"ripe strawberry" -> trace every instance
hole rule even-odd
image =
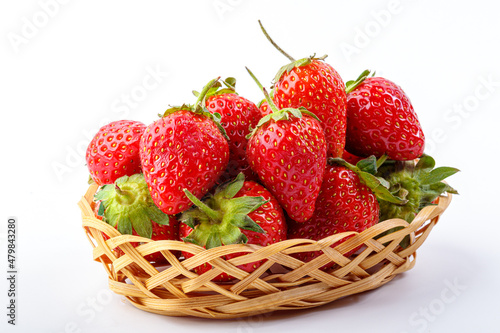
[[[213,80],[203,90],[194,106],[184,106],[167,110],[162,118],[149,125],[143,134],[140,145],[140,155],[143,167],[143,172],[154,202],[163,212],[170,215],[179,213],[189,208],[192,204],[182,190],[186,188],[199,198],[206,194],[226,168],[229,157],[229,150],[227,142],[210,113],[202,111],[202,103],[204,96],[215,80]]]
[[[304,107],[318,117],[321,122],[321,126],[324,131],[327,144],[328,157],[341,157],[345,145],[346,125],[346,94],[343,80],[335,69],[324,61],[326,56],[319,58],[312,57],[296,60],[286,53],[273,42],[261,24],[262,30],[271,43],[292,62],[281,68],[274,79],[274,94],[273,101],[280,108],[295,108]]]
[[[249,166],[246,156],[247,141],[246,136],[251,132],[250,128],[254,128],[262,116],[259,110],[255,104],[247,99],[240,96],[230,89],[225,89],[217,90],[217,88],[211,88],[216,90],[207,94],[206,101],[206,107],[209,112],[213,114],[217,113],[221,116],[220,123],[229,138],[228,142],[230,153],[229,162],[225,172],[219,179],[220,183],[234,178],[242,171],[245,175],[247,180],[257,180],[258,178]],[[228,78],[229,83],[223,82],[234,89],[235,82],[234,78]]]
[[[308,219],[312,216],[323,178],[326,162],[326,142],[320,123],[315,116],[303,108],[299,109],[286,108],[278,110],[258,81],[249,70],[249,72],[265,94],[270,107],[274,111],[270,115],[263,117],[253,132],[248,144],[247,153],[249,163],[267,189],[275,196],[282,207],[292,219],[302,222]]]
[[[424,150],[425,137],[416,114],[408,97],[400,87],[387,79],[379,77],[367,77],[370,71],[366,71],[355,81],[347,82],[347,134],[346,149],[353,154],[360,156],[374,155],[378,157],[386,153],[391,160],[412,160],[422,155]]]
[[[379,205],[376,197],[370,188],[361,182],[357,174],[353,171],[345,167],[336,165],[327,165],[324,178],[319,196],[316,202],[316,208],[312,217],[304,223],[298,223],[294,221],[289,221],[289,229],[288,238],[303,238],[317,240],[336,234],[349,231],[361,232],[377,223],[379,218]],[[321,251],[305,253],[299,253],[295,256],[302,261],[307,262],[321,255]],[[335,247],[352,236],[347,236],[331,246]],[[348,257],[359,249],[354,249],[344,255]],[[323,266],[322,269],[332,268],[332,264]]]
[[[217,246],[241,243],[256,244],[266,246],[286,239],[286,225],[283,211],[275,198],[264,187],[253,181],[245,181],[244,174],[240,173],[234,180],[218,187],[214,195],[210,194],[202,203],[188,193],[197,207],[193,207],[181,215],[180,236],[184,241],[194,243],[209,249]],[[237,267],[247,272],[251,272],[258,268],[264,261],[241,265]],[[213,267],[208,263],[193,269],[198,274],[202,274],[208,271]],[[216,281],[228,281],[234,278],[223,273],[212,279]],[[226,260],[240,256],[245,253],[238,253],[225,256]],[[191,253],[183,253],[185,258],[192,257]]]
[[[139,144],[140,138],[146,126],[140,122],[126,120],[114,121],[102,127],[101,127],[88,146],[86,153],[86,162],[92,178],[97,185],[113,184],[115,180],[123,176],[142,172],[139,154]]]
[[[155,206],[151,197],[146,183],[142,174],[135,174],[129,177],[125,176],[120,178],[113,184],[103,186],[100,191],[96,193],[95,198],[96,199],[94,212],[97,218],[102,220],[113,226],[123,234],[131,234],[155,240],[178,240],[178,234],[179,224],[174,216],[168,216],[162,212]],[[145,259],[156,264],[165,262],[165,258],[159,251],[145,256]],[[118,257],[125,253],[119,248],[116,251]],[[131,243],[135,247],[143,243]]]

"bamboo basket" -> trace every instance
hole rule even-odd
[[[93,259],[102,263],[109,277],[109,288],[118,295],[123,295],[134,306],[142,310],[168,316],[189,316],[220,319],[243,317],[283,310],[305,309],[320,306],[346,296],[377,288],[391,281],[395,276],[413,268],[415,264],[416,251],[423,243],[451,201],[451,195],[441,196],[437,205],[425,207],[410,224],[400,218],[383,221],[360,233],[348,232],[332,236],[316,241],[304,239],[292,239],[276,243],[265,247],[254,245],[243,244],[224,246],[207,250],[199,246],[179,241],[155,241],[132,235],[123,235],[106,223],[95,218],[91,205],[97,186],[92,184],[79,204],[82,213],[83,227],[93,248]],[[168,262],[167,266],[155,267],[143,257],[160,250]],[[298,260],[291,254],[310,251],[323,251],[322,255],[307,263]],[[250,274],[236,266],[267,259],[258,269]],[[210,281],[224,271],[236,279],[230,283],[217,283]],[[194,273],[191,269],[207,262],[213,266],[211,271],[201,275]],[[194,254],[190,259],[181,260],[174,254],[184,251]],[[246,254],[229,260],[223,259],[226,254],[246,252]],[[362,249],[347,259],[343,254],[362,245]],[[404,249],[398,245],[409,234],[410,246]],[[403,227],[399,231],[377,238],[386,231],[396,227]],[[348,235],[355,235],[334,248],[330,246]],[[337,264],[327,272],[319,269],[330,262]],[[119,258],[114,250],[117,246],[125,253]],[[145,242],[137,247],[132,247],[131,242]],[[107,241],[103,235],[110,236]]]

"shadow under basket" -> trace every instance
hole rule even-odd
[[[390,281],[397,275],[411,269],[415,265],[416,251],[423,243],[451,201],[451,195],[441,196],[437,205],[425,207],[410,224],[400,218],[383,221],[360,233],[348,232],[335,235],[316,241],[304,239],[290,239],[264,247],[255,245],[242,244],[223,246],[206,250],[199,246],[179,241],[155,241],[132,235],[123,235],[106,223],[96,219],[91,204],[98,187],[92,184],[79,204],[82,213],[83,227],[93,248],[93,259],[102,263],[108,275],[110,289],[117,294],[125,296],[130,303],[142,310],[168,316],[190,316],[219,319],[243,317],[283,310],[296,310],[320,306],[340,298],[380,287]],[[323,251],[322,255],[307,263],[295,258],[292,254],[311,251]],[[143,258],[154,252],[161,252],[167,263],[157,267]],[[246,263],[256,262],[267,258],[258,269],[250,274],[236,267]],[[208,261],[214,269],[201,275],[194,273],[192,269]],[[210,280],[224,272],[236,279],[228,283],[217,283]],[[193,257],[184,260],[178,258],[180,251],[192,253]],[[399,244],[408,235],[410,245],[404,249]],[[225,256],[232,253],[247,253],[225,261]],[[343,255],[360,246],[360,250],[348,258]],[[333,244],[349,235],[354,235],[332,249]],[[332,269],[323,272],[322,267],[335,262]],[[387,231],[397,227],[401,229],[381,237]],[[120,257],[116,249],[120,248],[123,252]],[[136,248],[130,244],[141,242]]]

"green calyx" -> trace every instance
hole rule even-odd
[[[104,185],[99,192],[95,193],[95,199],[101,201],[98,214],[102,216],[107,223],[114,227],[117,227],[118,231],[123,234],[132,234],[134,229],[141,237],[151,238],[152,234],[152,221],[164,225],[169,225],[169,216],[162,212],[154,203],[152,199],[143,175],[141,174],[135,174],[131,176],[124,176],[116,180],[114,184]]]
[[[202,201],[198,199],[185,188],[184,191],[189,199],[196,205],[181,214],[180,220],[194,230],[182,240],[205,247],[208,249],[219,246],[232,244],[247,243],[248,239],[241,231],[241,229],[264,233],[264,230],[254,221],[247,215],[257,209],[268,201],[261,197],[256,197],[244,196],[235,198],[234,196],[240,191],[244,183],[244,176],[241,172],[234,180],[218,187],[214,194],[210,194]]]
[[[237,81],[233,78],[228,78],[223,82],[226,87],[227,88],[221,89],[221,84],[219,81],[220,77],[212,80],[205,86],[201,92],[192,91],[197,98],[196,102],[193,105],[189,104],[184,104],[180,106],[172,106],[163,113],[158,115],[161,118],[182,110],[184,110],[199,114],[212,120],[225,138],[229,141],[225,129],[221,125],[221,115],[218,113],[210,113],[206,107],[206,100],[209,96],[226,93],[234,93],[234,88]]]
[[[267,91],[256,77],[251,71],[251,70],[245,67],[248,72],[263,93],[268,104],[271,110],[271,113],[261,118],[257,124],[252,130],[246,137],[248,139],[253,136],[258,129],[259,128],[266,123],[272,120],[276,121],[283,120],[288,120],[292,116],[297,118],[301,118],[305,114],[310,116],[320,121],[318,117],[303,107],[295,108],[287,108],[279,109],[274,103],[271,97]]]
[[[346,89],[345,87],[346,94],[348,94],[354,90],[361,84],[363,83],[365,79],[369,77],[373,77],[375,75],[375,71],[371,72],[371,70],[364,70],[359,76],[356,80],[351,80],[346,82]]]
[[[392,218],[401,218],[411,223],[420,210],[429,205],[432,205],[434,200],[442,194],[446,192],[454,194],[459,194],[456,190],[449,185],[443,182],[443,180],[458,172],[458,169],[450,167],[441,167],[435,168],[435,161],[430,155],[423,155],[416,164],[412,161],[389,161],[379,169],[378,174],[383,177],[389,182],[390,186],[389,190],[396,195],[406,199],[407,203],[403,205],[393,205],[386,202],[380,201],[381,220]]]
[[[279,81],[283,75],[284,73],[288,73],[294,69],[294,68],[299,67],[305,66],[317,60],[324,61],[325,58],[326,60],[327,55],[321,56],[323,57],[317,57],[314,53],[312,56],[294,61],[286,65],[281,67],[275,76],[273,80],[273,84]]]
[[[235,89],[236,83],[236,79],[232,77],[228,77],[221,83],[220,81],[216,81],[213,86],[209,88],[207,92],[206,91],[205,99],[208,99],[210,97],[225,94],[237,94]],[[193,95],[198,98],[201,94],[198,92],[193,90]]]
[[[398,196],[397,194],[390,191],[390,183],[382,177],[376,176],[378,169],[386,160],[388,156],[384,155],[377,160],[373,155],[365,159],[361,160],[354,166],[341,158],[329,158],[328,161],[330,164],[334,163],[345,167],[351,170],[357,174],[361,182],[368,186],[376,196],[379,201],[385,201],[393,204],[402,205],[406,204],[407,200],[403,197]]]

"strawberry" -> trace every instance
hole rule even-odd
[[[142,162],[144,175],[154,202],[164,213],[171,215],[179,213],[191,207],[191,203],[182,190],[186,188],[199,198],[205,195],[224,171],[228,163],[229,155],[228,143],[211,114],[203,111],[202,105],[204,96],[216,80],[212,80],[203,90],[194,106],[185,105],[167,110],[163,117],[149,125],[144,132],[140,144],[140,157]]]
[[[266,246],[286,239],[286,225],[283,211],[277,201],[268,190],[258,183],[251,181],[245,181],[244,173],[240,173],[235,179],[218,187],[213,195],[209,194],[207,198],[201,202],[195,197],[186,191],[197,207],[192,208],[181,215],[180,236],[184,241],[193,243],[204,247],[208,249],[219,246],[240,243],[256,244]],[[237,267],[247,272],[252,272],[261,265],[263,261],[245,264]],[[208,262],[193,269],[195,273],[202,274],[213,268]],[[217,281],[228,281],[234,278],[223,272],[212,280]],[[226,260],[245,254],[243,252],[225,256]],[[193,255],[184,251],[183,256],[188,259]]]
[[[297,109],[287,108],[278,110],[265,90],[252,73],[248,71],[264,93],[271,109],[272,113],[262,118],[252,133],[248,144],[247,151],[248,160],[252,169],[257,173],[264,186],[275,196],[282,207],[292,219],[302,222],[308,219],[312,216],[323,178],[326,162],[326,146],[325,137],[317,117],[303,108]]]
[[[377,223],[379,219],[379,205],[376,197],[370,188],[363,183],[355,172],[343,166],[335,165],[327,165],[324,178],[319,196],[316,202],[316,208],[312,217],[304,223],[298,223],[294,221],[289,221],[289,227],[288,238],[292,239],[299,238],[303,238],[317,240],[336,234],[350,231],[361,232]],[[317,251],[306,253],[297,253],[296,257],[302,261],[307,262],[319,256],[323,252]],[[348,236],[333,244],[332,247],[335,247],[352,236]],[[359,249],[354,249],[344,255],[348,257]],[[322,269],[332,268],[332,264],[327,264]]]
[[[137,121],[122,120],[113,122],[101,127],[88,146],[86,153],[86,160],[89,171],[94,182],[99,185],[112,184],[117,179],[123,176],[142,172],[139,154],[139,144],[140,138],[145,128],[144,124]]]
[[[168,216],[159,210],[155,205],[151,197],[146,183],[142,174],[135,174],[129,177],[125,176],[121,177],[112,184],[104,185],[95,196],[95,214],[97,218],[102,220],[114,227],[123,234],[130,234],[147,238],[154,240],[177,240],[179,224],[174,216]],[[156,252],[145,256],[145,259],[151,262],[160,263],[165,262],[165,258],[161,253]],[[118,257],[124,254],[122,250],[118,248],[116,251]],[[135,247],[143,243],[131,243]],[[105,239],[109,238],[106,234]]]
[[[425,137],[416,114],[408,97],[398,85],[382,77],[367,77],[370,71],[364,71],[356,81],[348,81],[347,86],[347,130],[346,149],[353,154],[360,156],[374,155],[378,157],[386,153],[391,160],[412,160],[422,155],[424,150]]]
[[[321,126],[324,131],[327,144],[328,156],[333,157],[341,157],[345,145],[346,125],[346,94],[343,80],[335,69],[324,61],[326,56],[320,58],[312,57],[296,60],[279,48],[269,36],[259,21],[262,29],[269,41],[292,62],[282,67],[274,78],[274,94],[273,101],[280,108],[295,108],[304,107],[318,117],[321,122]]]
[[[229,162],[225,172],[220,178],[219,182],[223,182],[234,178],[242,171],[245,175],[247,180],[256,180],[258,179],[254,172],[250,168],[246,158],[247,136],[250,132],[250,127],[254,128],[262,116],[260,111],[254,103],[245,98],[240,96],[234,92],[235,79],[229,78],[224,82],[228,87],[228,89],[218,89],[214,87],[207,93],[206,102],[206,108],[212,114],[220,114],[220,124],[224,128],[229,140],[228,141],[230,153]]]

